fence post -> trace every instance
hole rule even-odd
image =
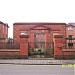
[[[29,35],[25,33],[23,34],[18,35],[20,36],[20,58],[28,58],[28,39]]]
[[[62,52],[63,48],[63,35],[61,34],[56,34],[56,36],[55,34],[53,38],[54,44],[54,58],[57,59],[62,59],[63,57],[63,50]]]

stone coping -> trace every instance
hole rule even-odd
[[[75,49],[63,49],[63,51],[69,51],[67,52],[71,51],[73,51],[71,52],[75,51]]]
[[[8,51],[6,52],[11,51],[20,51],[20,49],[0,49],[0,53],[2,51]]]
[[[19,37],[22,38],[28,38],[30,36],[28,35],[21,35],[20,33]]]
[[[56,35],[55,33],[54,38],[62,38],[64,36],[62,34]]]

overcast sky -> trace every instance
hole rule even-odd
[[[8,23],[9,27],[10,27],[9,30],[9,37],[13,37],[13,23],[16,22],[63,22],[67,23],[71,22],[75,22],[75,0],[0,0],[0,21],[7,23]]]

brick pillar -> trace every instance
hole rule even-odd
[[[56,34],[56,36],[55,34],[53,39],[54,43],[54,58],[57,59],[62,59],[63,57],[63,52],[62,54],[63,50],[62,52],[63,42],[63,35]]]
[[[24,35],[20,34],[19,37],[20,35],[20,58],[28,58],[28,39],[29,35],[25,34],[27,35],[23,34]]]

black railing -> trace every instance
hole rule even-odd
[[[0,49],[20,49],[20,43],[0,43]]]
[[[63,49],[75,49],[75,43],[64,43],[63,45]]]

